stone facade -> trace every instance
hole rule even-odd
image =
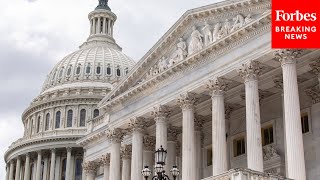
[[[250,1],[244,0],[222,2],[187,11],[145,56],[118,82],[116,87],[110,90],[95,104],[101,112],[101,116],[88,120],[85,133],[72,141],[84,154],[83,172],[82,180],[102,179],[107,180],[142,180],[141,170],[145,164],[152,168],[155,164],[154,151],[162,146],[169,152],[164,169],[168,176],[173,165],[177,165],[181,172],[179,179],[187,180],[250,179],[278,179],[317,180],[320,175],[320,160],[318,157],[320,152],[319,67],[320,52],[316,50],[295,50],[287,49],[275,50],[271,49],[271,22],[270,1],[266,0]],[[20,149],[27,145],[19,145],[29,141],[22,139],[11,147],[6,155],[8,178],[14,178],[14,169],[21,166]],[[91,47],[93,42],[110,43],[114,39],[105,39],[94,29],[84,46]],[[95,25],[96,21],[91,21],[91,27],[104,27],[106,20],[101,20],[99,26]],[[106,26],[98,31],[112,36],[112,31],[104,28],[111,26]],[[100,11],[89,14],[89,17],[102,16]],[[57,151],[51,151],[51,158],[56,158]],[[69,148],[66,152],[66,157],[71,157]],[[37,152],[38,157],[44,154]]]

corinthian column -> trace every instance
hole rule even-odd
[[[261,68],[259,67],[259,63],[256,61],[252,61],[244,66],[238,71],[240,76],[244,79],[245,87],[246,112],[246,121],[247,143],[247,154],[248,168],[256,171],[263,172],[263,161],[262,146],[261,133],[260,110],[259,98],[258,81],[258,76],[260,73]]]
[[[110,175],[109,180],[119,180],[121,179],[120,166],[120,152],[121,142],[123,138],[124,134],[123,130],[116,128],[117,129],[110,130],[107,132],[107,136],[111,143],[110,168]]]
[[[6,176],[5,180],[9,180],[10,168],[9,164],[7,162],[6,167]]]
[[[18,155],[17,160],[16,169],[15,176],[15,180],[20,180],[20,173],[21,163],[21,159]]]
[[[153,136],[144,136],[144,144],[143,161],[143,166],[149,166],[149,168],[153,173],[153,169],[154,161],[153,157],[155,150],[154,152],[156,140],[157,139]],[[152,172],[151,174],[153,174]]]
[[[88,162],[84,162],[83,165],[82,164],[84,170],[86,174],[86,180],[95,180],[96,171],[98,166],[96,162],[92,161],[86,161]]]
[[[37,160],[36,176],[36,180],[40,180],[41,176],[41,168],[42,162],[41,164],[42,158],[42,152],[40,151],[36,152],[38,153]]]
[[[224,126],[226,126],[227,142],[227,170],[231,169],[231,161],[230,157],[231,151],[231,140],[230,135],[231,137],[230,126],[230,122],[231,114],[233,110],[233,107],[230,105],[226,105],[225,112],[226,125]]]
[[[109,180],[110,170],[110,153],[108,153],[104,155],[100,158],[100,162],[103,166],[104,172],[103,176],[103,180]]]
[[[55,172],[54,174],[55,168],[56,154],[56,150],[55,149],[51,149],[51,155],[50,170],[50,180],[54,180],[54,176]]]
[[[66,180],[71,180],[71,173],[70,175],[71,169],[71,157],[72,149],[71,147],[67,147],[67,155],[66,170]]]
[[[196,175],[195,150],[195,141],[194,120],[194,106],[195,100],[192,94],[188,93],[184,94],[182,94],[178,100],[178,102],[180,105],[182,109],[183,118],[182,121],[183,130],[182,131],[182,179],[185,180],[194,180],[196,179]]]
[[[171,167],[172,169],[174,165],[177,165],[176,160],[177,153],[176,152],[177,137],[181,132],[180,128],[172,126],[169,126],[168,131],[168,135],[167,152],[168,152],[167,155],[166,165],[167,169],[166,171],[168,176],[173,179],[172,174],[170,173]]]
[[[227,87],[227,86],[223,81],[222,79],[216,78],[214,80],[210,80],[207,86],[210,90],[212,101],[212,148],[214,149],[212,154],[213,170],[213,176],[219,175],[228,170],[227,153],[226,129],[225,114],[224,93]]]
[[[122,180],[130,180],[131,178],[130,179],[131,169],[131,158],[132,146],[130,145],[125,145],[121,147],[122,166]]]
[[[151,114],[154,116],[154,119],[156,123],[156,151],[161,146],[165,149],[167,149],[167,120],[168,112],[166,107],[161,105],[159,106],[154,107],[154,112],[153,110]]]
[[[135,119],[131,119],[131,122],[129,126],[131,128],[132,132],[132,152],[131,171],[131,179],[134,180],[139,180],[143,179],[143,177],[141,173],[141,171],[143,168],[143,132],[146,124],[143,118],[133,118]]]
[[[26,156],[25,167],[24,171],[25,169],[24,174],[24,180],[30,180],[30,153],[27,153]]]
[[[275,53],[276,57],[280,60],[282,68],[283,74],[284,101],[284,110],[285,124],[284,122],[285,130],[285,139],[287,163],[287,177],[293,179],[302,180],[306,179],[305,165],[304,152],[303,140],[301,123],[300,114],[300,107],[298,87],[296,65],[296,60],[297,56],[302,52],[298,50],[280,50]]]
[[[12,159],[10,162],[10,167],[9,180],[14,180],[14,175],[13,177],[14,173],[14,162]]]
[[[195,117],[194,121],[195,123],[195,151],[196,155],[195,156],[196,170],[196,179],[201,179],[202,177],[202,139],[203,135],[202,130],[204,122],[204,118],[201,116],[196,114]]]

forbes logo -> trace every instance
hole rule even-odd
[[[317,19],[317,14],[315,13],[300,13],[299,10],[298,10],[293,13],[287,13],[283,10],[275,10],[276,14],[276,18],[275,21],[316,21]]]

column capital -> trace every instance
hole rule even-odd
[[[178,103],[181,107],[183,111],[186,110],[188,110],[193,109],[196,101],[195,94],[193,93],[188,92],[186,93],[181,94],[177,101]]]
[[[301,55],[302,51],[303,50],[293,49],[279,49],[281,50],[276,50],[274,53],[275,58],[279,60],[282,66],[287,64],[291,64],[296,63],[296,58]]]
[[[31,156],[30,152],[29,152],[25,154],[27,156],[25,157],[30,157]]]
[[[82,166],[84,170],[87,174],[90,173],[94,174],[94,172],[95,174],[98,166],[98,164],[96,162],[92,161],[87,161],[83,163]]]
[[[108,139],[112,142],[122,143],[121,142],[126,132],[125,131],[125,130],[118,128],[113,128],[115,129],[111,129],[107,130],[106,135]]]
[[[152,136],[146,135],[143,140],[145,150],[150,151],[154,151],[156,143],[156,137]]]
[[[217,96],[223,96],[225,91],[229,90],[228,89],[228,84],[226,84],[222,78],[214,77],[216,78],[212,78],[214,79],[208,81],[207,83],[207,87],[210,91],[210,93],[212,97]]]
[[[56,149],[55,148],[51,148],[53,149],[50,149],[51,153],[56,153]]]
[[[177,141],[177,136],[182,133],[182,132],[181,128],[170,125],[169,126],[167,131],[168,137],[167,135],[168,141]]]
[[[42,150],[37,150],[39,151],[36,151],[38,155],[41,155],[42,154]]]
[[[105,165],[109,165],[110,163],[110,153],[107,153],[103,155],[100,157],[100,164]]]
[[[71,152],[72,151],[72,147],[66,147],[67,151],[67,152]]]
[[[245,81],[245,83],[249,81],[254,81],[258,79],[258,77],[261,73],[262,68],[260,67],[260,63],[257,61],[250,61],[250,62],[246,64],[242,64],[242,67],[239,69],[238,70],[239,76],[243,78]]]
[[[121,150],[120,148],[121,154],[121,158],[124,159],[131,159],[132,153],[132,145],[125,145],[121,146]]]
[[[132,132],[137,131],[141,132],[145,131],[146,126],[147,127],[146,123],[147,125],[145,118],[141,117],[134,117],[136,118],[132,118],[130,119],[129,128]]]
[[[165,118],[169,116],[170,112],[168,109],[168,107],[164,105],[160,105],[153,107],[153,112],[152,110],[151,114],[155,119],[156,122],[159,118],[160,120],[160,117],[164,117]]]

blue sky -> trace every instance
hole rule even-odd
[[[5,164],[3,159],[3,155],[10,143],[23,136],[23,125],[21,121],[21,115],[25,108],[27,108],[32,99],[37,96],[47,75],[53,66],[66,55],[76,50],[87,39],[89,32],[89,23],[87,15],[91,11],[96,7],[99,0],[0,0],[0,82],[1,86],[0,91],[0,178],[5,176]],[[217,2],[217,0],[108,0],[112,10],[118,17],[115,27],[115,39],[127,55],[138,61],[155,43],[176,21],[186,10]]]

